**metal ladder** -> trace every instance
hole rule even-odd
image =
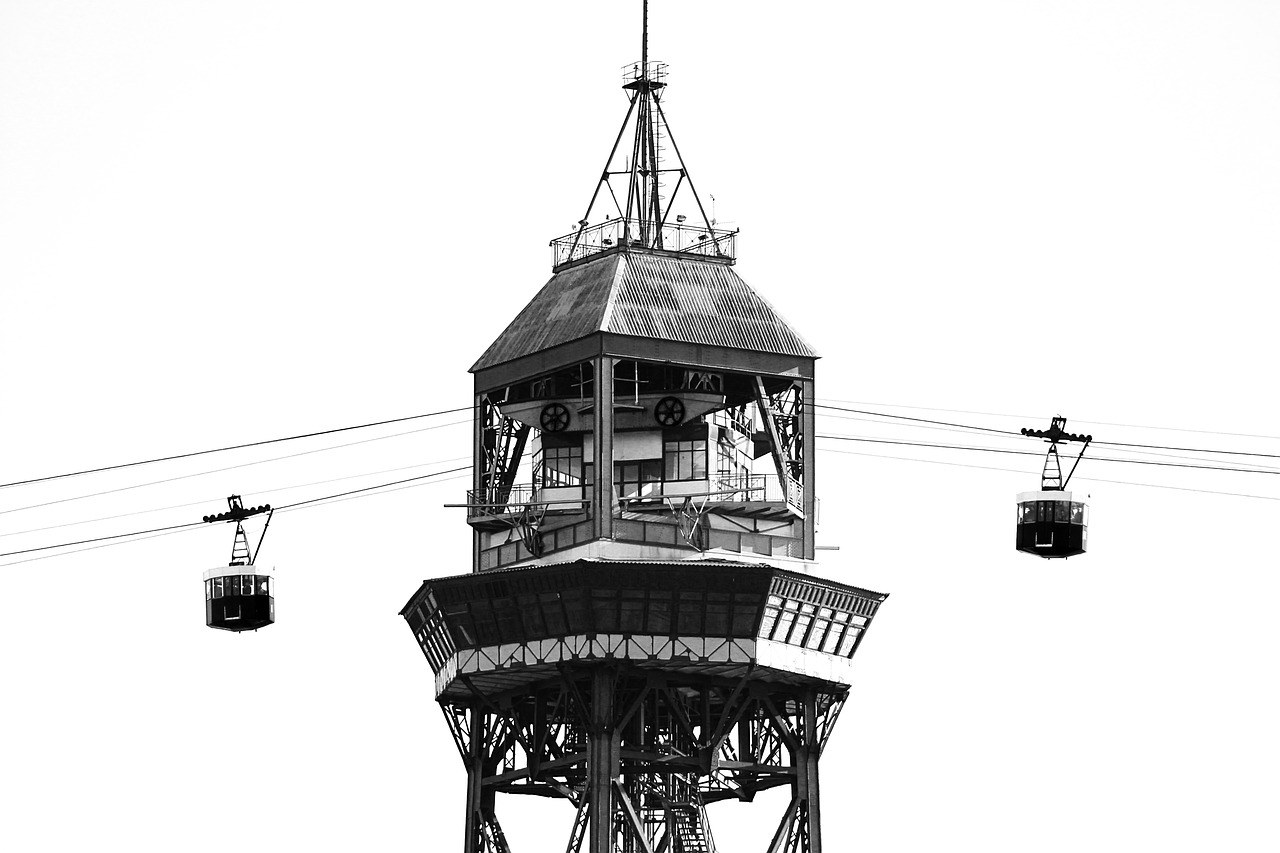
[[[696,803],[672,803],[670,808],[674,823],[675,835],[679,842],[679,853],[716,853],[709,834],[706,830],[705,815],[700,805]]]

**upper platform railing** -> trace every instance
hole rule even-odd
[[[553,249],[553,267],[557,268],[595,255],[628,247],[663,251],[721,260],[730,263],[736,261],[736,230],[714,229],[682,223],[662,225],[649,240],[636,220],[614,219],[593,225],[552,240],[550,245]]]

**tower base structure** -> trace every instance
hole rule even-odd
[[[766,848],[767,853],[819,853],[822,849],[819,759],[849,693],[851,659],[885,596],[774,565],[705,556],[676,562],[582,560],[426,581],[402,611],[436,674],[436,694],[468,773],[463,853],[505,853],[513,849],[500,825],[496,805],[499,792],[566,799],[565,850],[595,853],[709,853],[716,850],[705,806],[721,800],[752,801],[759,791],[786,786],[790,800]]]

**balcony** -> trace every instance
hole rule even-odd
[[[663,225],[646,239],[637,220],[615,219],[581,229],[550,241],[553,251],[553,268],[558,269],[596,255],[631,248],[645,249],[734,263],[736,259],[736,230],[713,229],[681,223]]]
[[[745,475],[717,475],[709,479],[666,482],[631,483],[618,487],[618,502],[622,508],[634,511],[667,510],[671,501],[682,501],[686,498],[704,500],[717,506],[715,510],[725,514],[742,514],[756,516],[786,516],[803,517],[803,489],[799,483],[789,479],[784,485],[776,475]],[[496,529],[506,526],[505,521],[536,507],[539,513],[563,514],[586,513],[589,506],[589,485],[540,486],[515,485],[505,496],[496,489],[467,491],[468,522],[475,526]]]

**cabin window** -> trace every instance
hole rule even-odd
[[[1054,503],[1055,509],[1055,522],[1060,523],[1067,523],[1069,519],[1070,507],[1070,502],[1058,501]]]
[[[662,482],[662,461],[655,459],[615,463],[614,470],[615,487],[620,498],[637,497],[654,491],[652,484]]]
[[[768,638],[770,637],[778,616],[782,601],[780,597],[770,595],[767,600],[763,616],[759,633],[761,637]]]
[[[817,616],[815,620],[811,631],[805,643],[805,647],[811,649],[819,649],[826,634],[831,626],[832,609],[828,608],[819,608]]]
[[[1018,509],[1019,515],[1019,523],[1025,524],[1034,523],[1036,511],[1036,506],[1034,502],[1025,502],[1020,504]]]
[[[1079,502],[1071,502],[1071,515],[1070,522],[1073,524],[1084,524],[1084,504]]]
[[[213,580],[213,599],[221,599],[224,595],[224,579],[220,577]]]
[[[270,578],[267,576],[262,576],[257,579],[258,590],[258,594],[265,595],[270,595]]]
[[[828,633],[821,647],[821,651],[830,654],[835,653],[839,641],[842,633],[849,620],[849,614],[837,611],[834,615],[834,620]]]
[[[813,620],[813,615],[816,609],[814,605],[808,604],[800,604],[800,613],[795,624],[790,641],[795,645],[804,645],[807,635],[808,630]]]
[[[856,640],[861,630],[851,626],[846,632],[840,644],[836,654],[846,657],[852,657]]]
[[[669,482],[674,481],[701,480],[706,479],[706,440],[693,440],[691,441],[675,441],[665,442],[663,459],[664,469],[664,479]]]
[[[773,639],[783,642],[787,642],[792,626],[797,614],[798,606],[797,602],[789,600],[785,600],[777,623],[775,627]]]
[[[583,451],[580,447],[548,447],[543,449],[542,468],[542,486],[547,487],[578,486],[583,482]]]
[[[707,599],[704,630],[706,634],[717,636],[728,636],[730,629],[730,593],[724,593],[708,592]]]

